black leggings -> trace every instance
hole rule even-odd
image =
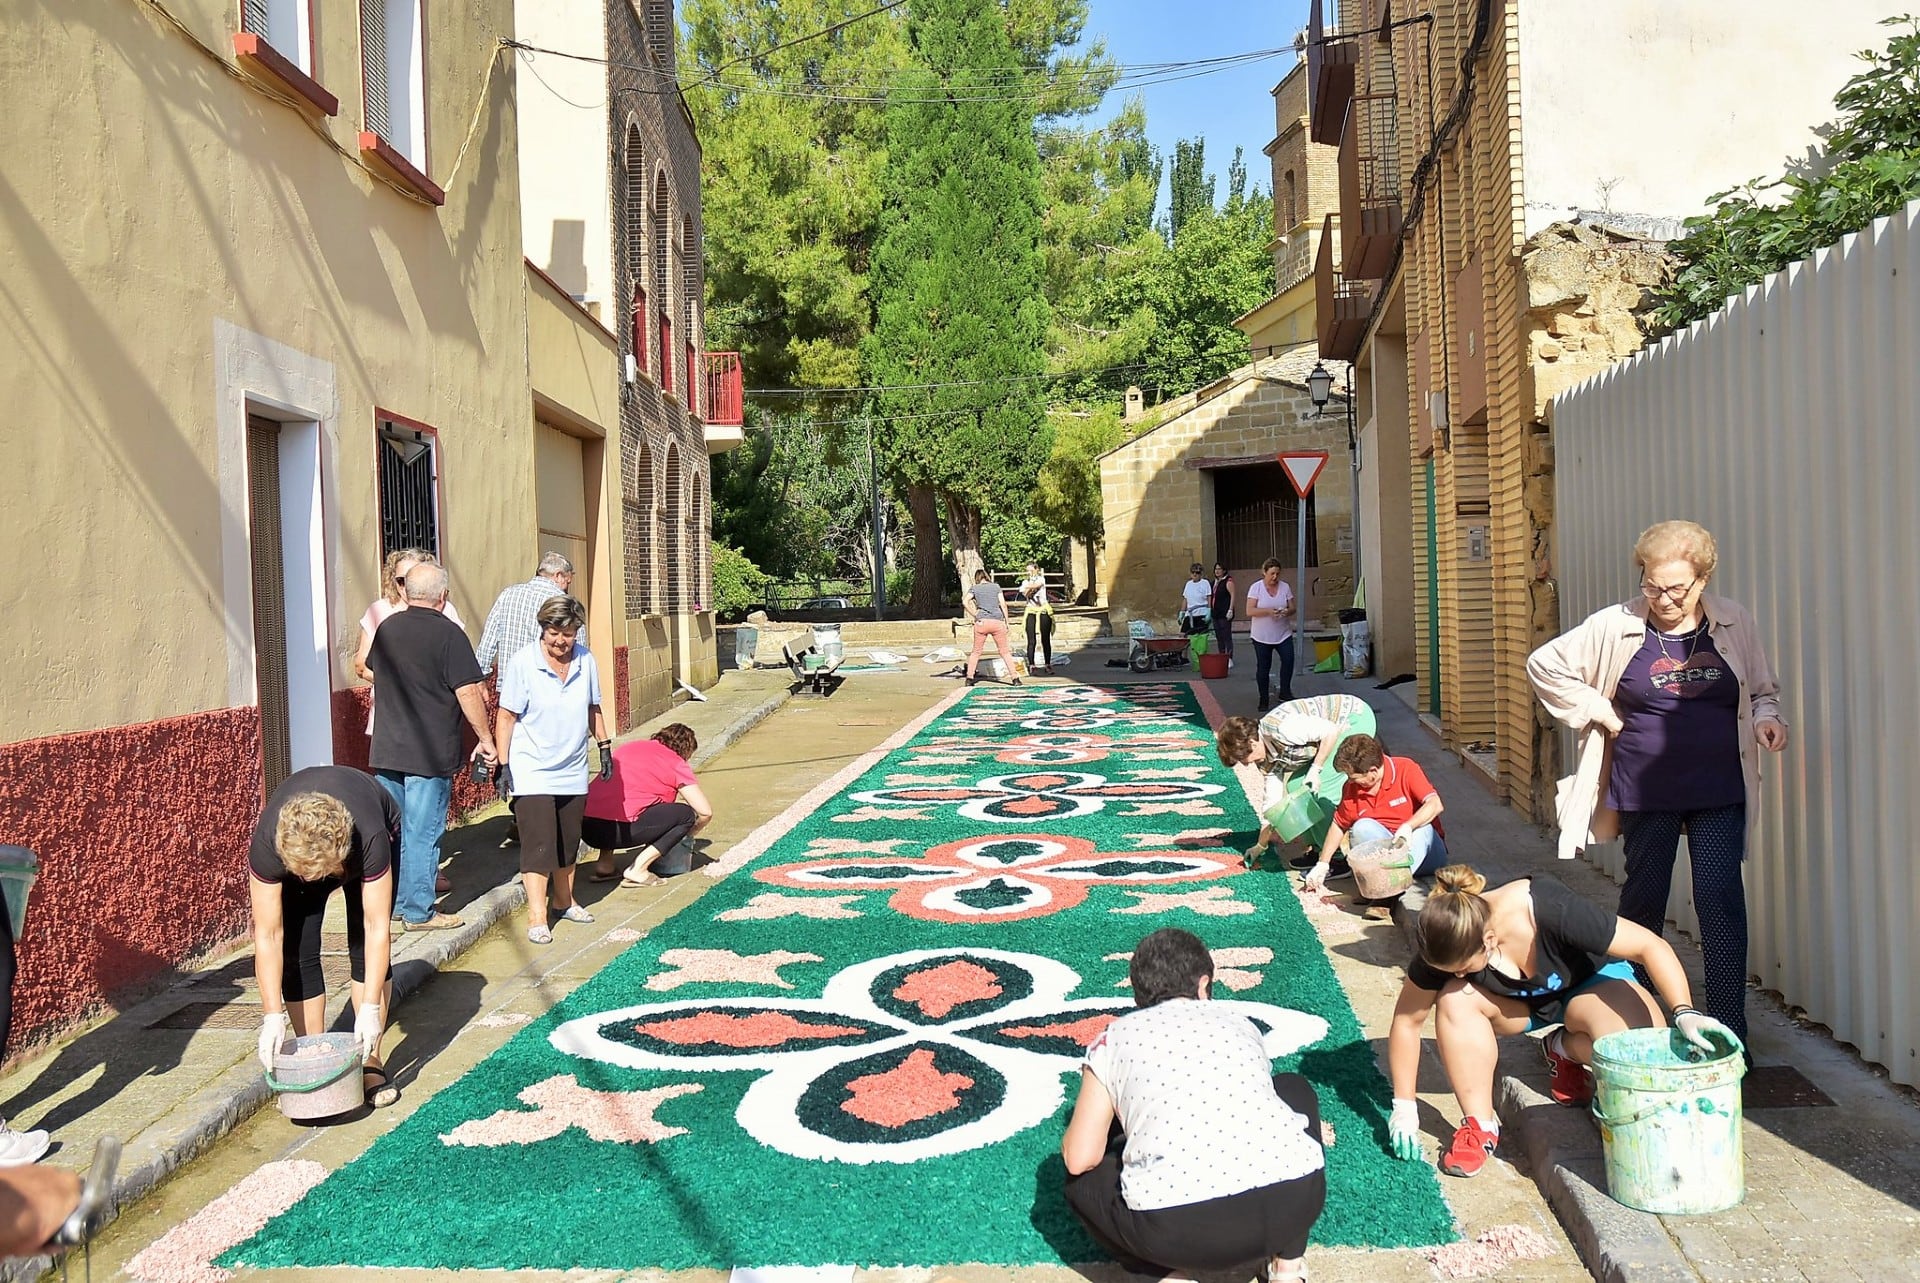
[[[318,882],[290,879],[281,884],[283,921],[282,964],[282,998],[290,1004],[325,995],[326,990],[322,960],[322,925],[329,896],[341,883],[331,879]],[[350,976],[354,982],[365,982],[365,927],[363,907],[349,894],[346,917]]]
[[[1745,856],[1746,805],[1736,805],[1691,812],[1624,812],[1620,815],[1627,875],[1619,900],[1619,916],[1662,935],[1679,837],[1687,833],[1695,910],[1702,937],[1705,988],[1700,1001],[1707,1015],[1722,1022],[1745,1042],[1748,1034],[1745,1006],[1747,974],[1748,928],[1742,864]],[[1642,970],[1641,978],[1650,992],[1654,989]]]
[[[1054,624],[1053,615],[1049,612],[1028,611],[1025,615],[1026,653],[1026,664],[1031,669],[1035,664],[1036,634],[1041,651],[1045,657],[1045,666],[1051,667],[1051,640]]]
[[[1143,1211],[1128,1208],[1119,1189],[1124,1136],[1116,1123],[1103,1161],[1083,1175],[1066,1177],[1066,1198],[1093,1238],[1121,1264],[1138,1272],[1165,1270],[1180,1272],[1234,1271],[1243,1274],[1261,1272],[1270,1257],[1303,1257],[1311,1228],[1325,1206],[1325,1167],[1296,1179],[1189,1204]],[[1273,1076],[1274,1090],[1289,1107],[1307,1119],[1307,1132],[1316,1144],[1322,1144],[1319,1105],[1310,1082],[1296,1073]]]
[[[690,805],[678,802],[661,802],[646,807],[631,821],[618,821],[588,817],[583,822],[582,835],[588,844],[602,851],[608,851],[649,847],[664,855],[689,835],[699,816]]]

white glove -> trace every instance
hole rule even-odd
[[[264,1013],[262,1026],[257,1046],[258,1058],[267,1072],[272,1073],[276,1054],[289,1037],[290,1029],[290,1016],[284,1011]]]
[[[1698,1011],[1690,1006],[1682,1006],[1674,1009],[1674,1026],[1688,1044],[1706,1056],[1716,1055],[1720,1051],[1709,1038],[1709,1034],[1718,1034],[1726,1047],[1736,1047],[1740,1044],[1737,1036],[1723,1023]]]
[[[1244,851],[1244,860],[1250,865],[1266,852],[1269,844],[1264,841],[1255,843]]]
[[[354,1032],[361,1048],[363,1063],[376,1059],[383,1030],[379,1005],[374,1003],[360,1005],[357,1011]]]
[[[1393,1102],[1389,1122],[1390,1146],[1395,1156],[1403,1160],[1419,1160],[1422,1156],[1417,1101],[1395,1098]]]
[[[1305,876],[1303,883],[1303,890],[1311,892],[1318,892],[1323,889],[1325,883],[1330,873],[1330,863],[1326,861],[1316,863],[1313,867]]]

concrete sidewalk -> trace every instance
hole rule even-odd
[[[1730,1283],[1920,1279],[1920,1104],[1816,1025],[1795,1019],[1772,995],[1749,989],[1751,1045],[1759,1067],[1747,1085],[1744,1133],[1747,1198],[1734,1210],[1703,1216],[1658,1216],[1626,1209],[1607,1196],[1600,1136],[1587,1111],[1556,1107],[1547,1096],[1545,1063],[1530,1041],[1503,1039],[1498,1105],[1504,1128],[1499,1158],[1528,1166],[1594,1275],[1608,1283],[1689,1280]],[[1493,798],[1486,772],[1443,747],[1397,693],[1375,689],[1372,682],[1306,675],[1296,680],[1298,695],[1343,690],[1373,704],[1388,749],[1419,760],[1445,801],[1449,848],[1457,859],[1479,866],[1495,883],[1526,873],[1547,873],[1604,906],[1617,904],[1618,885],[1585,861],[1558,861],[1552,836]],[[1459,1119],[1428,1031],[1420,1074],[1428,1139],[1444,1147]],[[1701,959],[1696,945],[1670,926],[1668,933],[1699,992]]]
[[[156,995],[96,1021],[17,1064],[0,1083],[5,1116],[16,1129],[45,1128],[54,1138],[49,1164],[84,1169],[100,1136],[117,1135],[126,1145],[115,1187],[116,1215],[144,1196],[171,1173],[226,1135],[271,1099],[254,1053],[261,1017],[250,946],[241,946]],[[518,876],[518,850],[505,840],[507,810],[497,803],[448,831],[441,848],[453,890],[440,899],[440,908],[465,920],[461,928],[395,935],[392,960],[395,1019],[405,1010],[405,997],[476,944],[493,926],[525,902]],[[645,736],[671,720],[692,726],[701,744],[692,762],[696,768],[726,749],[790,698],[786,672],[728,672],[702,702],[688,702],[623,738]],[[328,982],[330,1023],[349,1028],[344,900],[334,898],[323,938],[323,962]],[[0,1280],[35,1278],[49,1265],[46,1258],[0,1262]]]

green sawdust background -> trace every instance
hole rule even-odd
[[[1135,901],[1119,888],[1095,886],[1080,907],[1047,917],[978,927],[923,921],[891,912],[886,889],[863,893],[860,921],[715,921],[715,915],[771,888],[751,877],[751,869],[806,859],[809,839],[911,836],[924,846],[1022,828],[970,822],[941,807],[932,821],[831,821],[855,808],[846,794],[885,786],[888,774],[949,774],[976,779],[1022,770],[984,757],[967,766],[905,764],[931,736],[1004,739],[1035,733],[1014,725],[990,732],[950,725],[971,700],[956,705],[741,869],[644,939],[220,1262],[261,1267],[326,1266],[528,1269],[820,1265],[1046,1264],[1101,1259],[1064,1202],[1058,1145],[1074,1092],[1055,1120],[979,1150],[907,1164],[851,1164],[796,1159],[759,1144],[739,1128],[733,1113],[756,1072],[649,1072],[572,1058],[551,1047],[547,1035],[564,1020],[639,1003],[731,996],[817,997],[829,977],[853,963],[910,949],[970,945],[1041,954],[1076,968],[1084,983],[1071,997],[1117,995],[1126,964],[1104,960],[1162,924],[1190,928],[1214,948],[1264,946],[1275,951],[1258,987],[1226,995],[1316,1013],[1331,1026],[1322,1043],[1275,1063],[1312,1079],[1338,1142],[1328,1153],[1328,1205],[1312,1236],[1319,1246],[1408,1247],[1450,1242],[1457,1236],[1430,1165],[1396,1161],[1385,1151],[1388,1090],[1320,943],[1283,876],[1265,873],[1136,889],[1168,892],[1223,885],[1258,906],[1256,914],[1207,918],[1183,909],[1157,916],[1109,914]],[[462,1123],[520,1105],[517,1092],[559,1073],[595,1090],[631,1090],[697,1081],[705,1090],[663,1103],[655,1117],[689,1133],[648,1146],[593,1142],[576,1128],[531,1146],[448,1147],[436,1138]],[[1102,853],[1141,850],[1125,833],[1230,827],[1235,849],[1251,843],[1255,822],[1233,777],[1206,747],[1190,764],[1206,766],[1224,817],[1127,816],[1132,804],[1112,801],[1098,814],[1035,824],[1034,830],[1091,838]],[[662,994],[643,988],[665,949],[813,952],[825,960],[781,968],[793,990],[729,983],[689,984]],[[1062,769],[1110,774],[1189,762],[1130,762],[1116,753],[1102,761]],[[1190,688],[1172,690],[1196,737],[1211,738]],[[1173,729],[1153,725],[1096,729],[1115,740]]]

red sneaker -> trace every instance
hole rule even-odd
[[[1456,1131],[1449,1147],[1439,1162],[1440,1169],[1447,1174],[1459,1177],[1472,1177],[1480,1171],[1497,1146],[1499,1133],[1484,1130],[1473,1117],[1467,1117]]]
[[[1577,1106],[1587,1104],[1594,1096],[1594,1081],[1589,1068],[1555,1050],[1555,1039],[1549,1038],[1541,1043],[1550,1071],[1550,1094],[1557,1103],[1568,1106]]]

